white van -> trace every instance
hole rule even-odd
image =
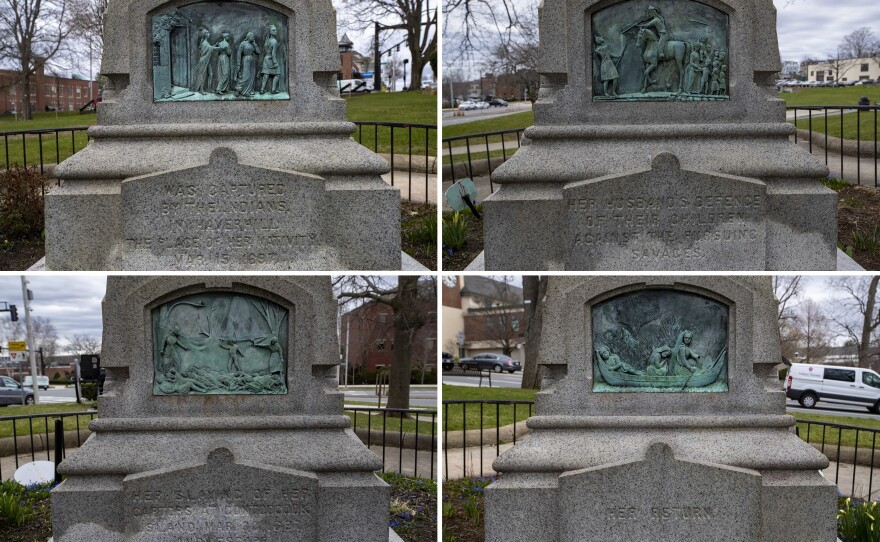
[[[49,378],[46,376],[37,375],[37,385],[40,389],[44,390],[48,390],[50,385]],[[29,375],[24,377],[23,382],[23,386],[33,388],[32,377]]]
[[[872,370],[852,367],[805,364],[792,364],[786,379],[785,389],[787,398],[797,400],[805,408],[813,408],[819,400],[866,407],[871,413],[880,414],[880,375]]]
[[[374,89],[373,82],[361,79],[344,79],[337,81],[337,85],[341,94],[352,93],[371,93]]]

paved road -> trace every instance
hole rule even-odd
[[[873,414],[867,411],[866,407],[854,406],[825,402],[819,402],[816,408],[811,409],[803,408],[795,401],[787,401],[787,412],[799,412],[840,416],[880,420],[880,415]]]
[[[437,388],[433,386],[429,387],[411,387],[410,392],[410,403],[411,407],[437,407]],[[344,393],[346,401],[369,402],[376,406],[377,397],[375,393],[374,387],[366,387],[360,386],[356,387],[350,386],[347,390],[340,388]],[[386,402],[386,398],[383,395],[382,404],[384,406]]]
[[[442,117],[442,122],[443,126],[449,126],[461,124],[479,120],[485,120],[522,112],[531,110],[532,106],[531,102],[519,102],[510,104],[507,108],[492,108],[481,110],[464,111],[464,116],[453,116],[453,109],[443,110]]]
[[[512,374],[506,373],[494,373],[491,378],[492,382],[492,387],[509,388],[520,388],[522,381],[522,372],[517,372]],[[460,376],[447,376],[445,373],[442,377],[442,383],[445,384],[474,387],[478,387],[480,381],[479,377]],[[483,387],[487,387],[488,384],[484,376],[483,383]]]

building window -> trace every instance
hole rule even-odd
[[[868,63],[865,63],[861,64],[861,71],[864,72],[868,72],[869,70],[869,65]]]
[[[380,339],[382,340],[377,341],[377,350],[380,351],[384,351],[385,349],[385,339]]]
[[[495,321],[493,317],[486,317],[485,320],[485,327],[487,332],[490,333],[494,333],[495,331]]]
[[[516,316],[512,316],[511,319],[511,328],[514,332],[519,330],[520,322],[518,317]]]

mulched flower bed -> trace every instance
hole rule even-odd
[[[382,473],[380,476],[391,485],[391,500],[390,527],[406,542],[436,542],[437,536],[437,484],[431,480],[407,477],[396,473]]]
[[[463,211],[462,215],[467,226],[467,241],[465,245],[458,250],[453,250],[444,245],[442,249],[442,258],[444,271],[460,271],[465,269],[483,250],[484,245],[483,236],[483,223],[468,211]],[[444,213],[444,220],[448,218],[451,213]]]
[[[443,527],[443,542],[484,542],[484,491],[486,486],[493,482],[494,478],[477,477],[445,482],[443,486],[443,501],[442,505]]]
[[[32,486],[24,487],[13,481],[0,482],[0,540],[7,542],[26,542],[45,541],[52,535],[51,516],[49,493],[52,485]]]
[[[436,245],[438,236],[436,227],[437,207],[432,204],[411,202],[403,200],[401,204],[401,228],[402,250],[431,270],[437,270]],[[433,230],[426,227],[426,221],[434,221]]]
[[[830,181],[825,184],[838,191],[839,198],[838,207],[838,246],[846,252],[863,267],[867,270],[880,270],[880,189],[846,184],[838,182]],[[856,239],[860,236],[867,236],[869,240],[866,244],[854,242],[854,231]],[[873,247],[870,241],[873,238]]]

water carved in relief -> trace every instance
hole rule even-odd
[[[642,391],[661,392],[727,391],[727,339],[728,309],[724,304],[693,293],[670,290],[655,290],[651,289],[624,294],[599,303],[593,307],[593,342],[594,392]]]

